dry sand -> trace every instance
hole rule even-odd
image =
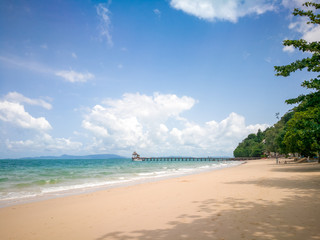
[[[166,239],[223,239],[227,240],[252,239],[300,239],[320,239],[320,164],[311,163],[275,165],[275,160],[248,161],[249,162],[240,166],[211,172],[131,186],[112,189],[85,194],[13,206],[0,209],[0,239],[44,240],[49,239],[92,239],[99,240],[108,239],[127,240],[138,239],[143,240]]]

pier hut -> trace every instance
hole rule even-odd
[[[142,161],[142,159],[141,159],[139,154],[135,151],[134,153],[133,151],[132,157],[132,161]]]

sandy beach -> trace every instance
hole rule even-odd
[[[130,186],[111,189],[90,193],[12,206],[0,209],[0,239],[33,239],[93,239],[97,240],[110,239],[139,239],[143,240],[152,239],[259,239],[320,239],[320,164],[315,163],[287,164],[276,165],[274,159],[250,161],[237,167],[229,168],[193,175]]]

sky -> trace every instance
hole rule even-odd
[[[80,1],[46,0],[5,0],[0,2],[0,158],[9,158],[41,156],[104,154],[110,153],[130,157],[134,150],[143,156],[232,156],[235,148],[248,134],[263,130],[277,122],[275,114],[279,112],[281,117],[294,106],[285,104],[285,100],[307,92],[300,85],[302,81],[311,77],[310,73],[303,71],[295,73],[286,78],[275,76],[274,67],[288,64],[309,54],[282,45],[283,40],[303,38],[310,42],[320,40],[320,28],[307,24],[304,18],[292,16],[292,12],[295,7],[301,8],[302,0],[115,0],[104,1],[84,0]]]

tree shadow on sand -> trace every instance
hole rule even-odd
[[[302,164],[292,163],[288,163],[290,164],[279,165],[276,167],[272,169],[272,171],[277,172],[294,172],[301,173],[316,172],[320,172],[320,164],[316,163],[306,164],[300,163]]]
[[[320,176],[316,177],[308,176],[309,177],[303,176],[297,176],[293,179],[275,178],[267,178],[262,180],[252,181],[244,181],[230,182],[226,184],[240,184],[238,185],[245,184],[243,185],[249,184],[253,184],[262,187],[266,187],[283,189],[291,191],[294,190],[295,193],[304,194],[319,193],[320,187]]]
[[[96,240],[110,239],[123,240],[128,240],[137,239],[142,240],[185,239],[202,240],[209,239],[230,240],[249,239],[264,240],[277,239],[288,240],[313,239],[315,240],[320,239],[320,231],[318,227],[320,219],[319,188],[320,181],[319,177],[315,176],[307,179],[298,181],[287,179],[268,179],[265,181],[251,181],[232,183],[233,184],[248,184],[256,184],[265,187],[274,187],[294,190],[300,193],[287,198],[277,203],[268,201],[261,199],[254,202],[250,202],[237,198],[227,198],[220,202],[214,199],[210,199],[200,202],[193,202],[198,209],[199,215],[189,215],[185,214],[178,216],[175,221],[168,222],[168,227],[163,229],[143,230],[128,232],[124,232],[120,231],[107,233]],[[308,205],[307,202],[314,202],[313,206]],[[307,184],[310,180],[314,184]],[[318,204],[315,209],[315,204]]]

